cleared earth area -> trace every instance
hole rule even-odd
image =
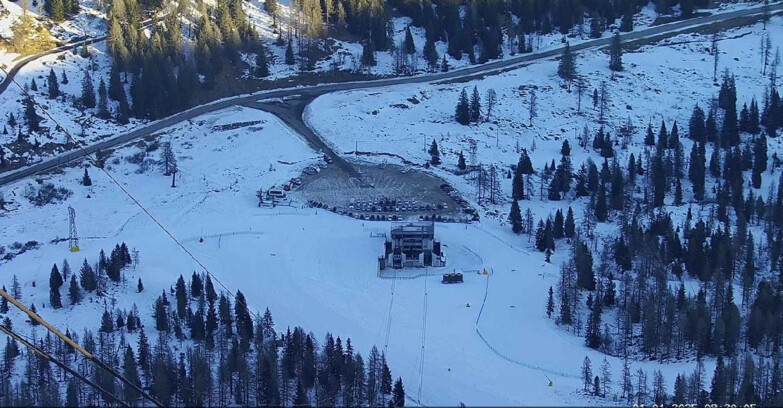
[[[361,175],[361,180],[349,176],[337,166],[330,165],[313,174],[304,174],[301,179],[302,184],[294,193],[310,205],[325,208],[331,211],[361,219],[372,220],[408,220],[431,219],[447,222],[466,222],[472,220],[474,212],[467,205],[445,181],[428,173],[395,165],[385,164],[351,163]]]

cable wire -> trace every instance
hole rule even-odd
[[[51,356],[4,325],[0,325],[0,331],[1,331],[19,343],[20,343],[35,353],[41,358],[49,362],[51,362],[62,369],[98,391],[108,400],[111,400],[124,407],[129,407],[129,405],[118,397],[82,375],[68,366]]]
[[[87,153],[86,148],[83,142],[78,140],[48,112],[46,108],[36,102],[32,95],[12,77],[8,76],[7,78],[20,89],[23,95],[27,98],[61,129],[77,148],[85,153],[84,157],[87,161],[106,175],[113,184],[114,184],[156,225],[215,282],[237,303],[242,304],[247,311],[255,316],[257,320],[261,320],[261,315],[257,312],[252,312],[246,301],[240,303],[236,296],[232,293],[224,283],[219,279],[179,240],[132,194],[110,173],[102,166],[98,165],[97,160]],[[106,369],[113,371],[112,369],[93,356],[92,361]],[[163,406],[148,394],[139,388],[138,391],[150,397],[148,399],[158,406]],[[61,333],[57,335],[70,344],[78,346]],[[14,303],[24,311],[26,308],[8,296],[9,300]],[[46,326],[55,334],[60,333],[52,331],[56,329],[47,323]],[[32,317],[36,315],[28,310],[26,313]],[[0,69],[7,75],[7,71],[0,65]],[[126,382],[130,385],[137,388],[134,383]],[[0,289],[0,295],[4,294],[9,295]],[[116,377],[121,378],[118,373]]]

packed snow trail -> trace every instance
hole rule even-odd
[[[385,338],[384,343],[383,353],[386,354],[390,338],[392,322],[392,311],[394,303],[394,297],[397,278],[396,280],[396,268],[393,273],[394,273],[394,277],[392,279],[391,291],[389,308],[388,313]]]
[[[418,390],[417,399],[420,399],[423,387],[424,373],[426,350],[427,315],[428,302],[427,283],[428,279],[427,278],[429,275],[427,271],[424,281],[424,299],[422,323],[421,349],[419,371],[419,383]]]
[[[582,379],[577,375],[569,374],[564,372],[548,369],[523,362],[518,361],[503,354],[490,344],[480,331],[479,328],[480,319],[488,296],[489,280],[493,273],[490,273],[487,277],[487,281],[484,299],[481,306],[479,314],[476,320],[476,324],[475,331],[484,344],[497,356],[509,362],[518,366],[539,371],[551,382],[551,378],[550,380],[546,373],[553,375],[566,378]]]

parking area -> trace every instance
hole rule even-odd
[[[360,219],[373,221],[390,220],[415,220],[424,219],[445,222],[464,222],[474,220],[475,211],[469,207],[467,202],[457,195],[455,190],[441,179],[425,172],[410,168],[387,164],[352,163],[361,176],[361,181],[349,176],[336,166],[323,166],[316,171],[306,171],[297,182],[301,184],[293,189],[292,193],[311,206],[320,208]]]

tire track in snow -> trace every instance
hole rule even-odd
[[[427,283],[428,271],[425,273],[424,286],[424,300],[422,324],[422,333],[421,340],[422,342],[420,355],[419,376],[419,385],[418,390],[417,399],[420,399],[423,387],[424,373],[426,350],[427,317],[428,301]]]
[[[546,374],[567,378],[581,379],[580,376],[559,371],[548,369],[528,363],[516,360],[502,353],[489,343],[489,342],[479,330],[479,324],[488,295],[489,285],[489,280],[492,274],[487,276],[487,281],[484,299],[481,306],[479,314],[476,320],[475,330],[477,334],[482,341],[494,354],[512,364],[525,368],[540,371],[546,376]]]
[[[384,343],[383,353],[386,354],[390,337],[392,321],[392,312],[394,303],[394,299],[396,283],[397,279],[396,278],[396,268],[393,273],[395,275],[391,278],[392,280],[391,291],[389,308],[388,312],[387,321],[386,331]]]

